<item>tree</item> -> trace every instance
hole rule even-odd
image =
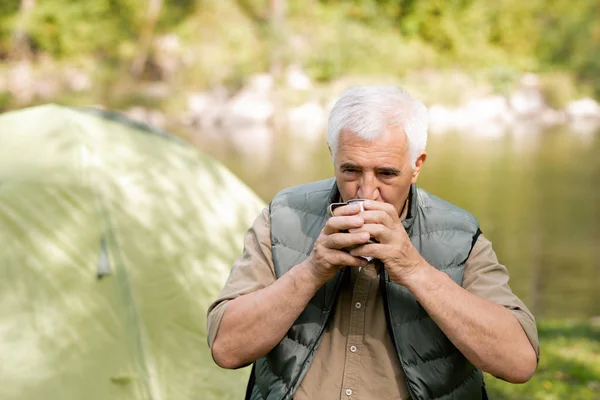
[[[270,71],[273,76],[279,75],[283,67],[282,53],[286,42],[285,27],[286,0],[270,0],[270,27],[272,38],[272,45],[270,53]]]
[[[29,58],[32,56],[32,52],[29,35],[26,33],[25,26],[28,18],[35,6],[35,0],[21,0],[16,24],[15,25],[12,36],[11,54],[12,58],[19,59]]]
[[[144,71],[148,60],[155,31],[156,24],[158,20],[163,3],[163,0],[148,0],[148,5],[146,18],[142,26],[141,33],[139,39],[139,45],[137,54],[133,62],[131,70],[135,77],[140,77]]]

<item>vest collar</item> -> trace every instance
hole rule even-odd
[[[405,218],[402,223],[407,233],[410,231],[415,221],[417,213],[417,202],[418,204],[417,195],[417,189],[416,184],[411,184],[411,185],[408,197],[408,210]]]
[[[340,193],[338,188],[336,179],[334,177],[332,188],[331,188],[328,200],[328,204],[334,203],[342,201]]]

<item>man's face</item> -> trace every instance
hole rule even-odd
[[[406,135],[401,127],[393,127],[387,129],[384,135],[374,140],[366,140],[349,131],[345,130],[340,133],[338,143],[338,150],[334,160],[335,176],[343,201],[359,198],[385,202],[393,205],[399,214],[408,196],[411,184],[416,182],[423,163],[426,157],[424,152],[416,161],[417,168],[413,169],[410,160]]]

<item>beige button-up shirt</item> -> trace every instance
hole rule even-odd
[[[378,271],[373,264],[359,270],[354,268],[342,286],[336,308],[308,372],[294,396],[294,400],[335,399],[410,399],[403,371],[387,328],[383,299],[379,289]],[[234,264],[229,277],[219,297],[208,309],[208,344],[212,345],[229,301],[239,296],[267,287],[276,280],[271,248],[269,211],[267,206],[257,218],[245,237],[243,254]],[[480,235],[473,248],[464,268],[463,288],[483,298],[503,306],[511,310],[520,323],[539,357],[539,348],[536,324],[533,316],[517,296],[513,294],[508,284],[509,277],[506,267],[499,263],[490,241]]]

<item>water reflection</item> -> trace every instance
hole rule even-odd
[[[500,259],[510,270],[512,288],[539,317],[587,317],[600,314],[600,176],[600,132],[581,135],[560,128],[541,132],[523,127],[503,136],[483,137],[458,133],[429,136],[428,158],[420,179],[420,186],[441,197],[469,210],[479,218],[484,234],[491,239]],[[204,146],[267,201],[283,187],[332,176],[333,171],[325,141],[303,143],[283,134],[275,136],[273,148],[277,150],[260,170],[254,167],[260,164],[254,155],[212,144]]]
[[[566,131],[554,130],[532,136],[514,135],[491,141],[455,135],[432,138],[427,169],[422,176],[421,185],[441,196],[472,211],[480,220],[484,232],[492,241],[501,260],[511,270],[511,286],[539,316],[554,317],[582,317],[600,314],[599,297],[597,293],[600,288],[600,253],[596,247],[600,239],[600,186],[600,163],[597,156],[600,146],[597,135],[591,142]]]

